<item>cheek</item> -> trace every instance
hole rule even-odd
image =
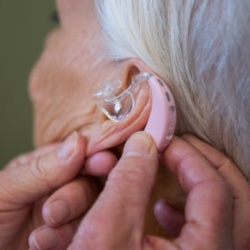
[[[95,121],[95,113],[97,109],[92,97],[94,92],[95,87],[94,83],[100,80],[93,78],[93,65],[92,60],[85,55],[81,55],[75,56],[73,60],[66,59],[66,54],[63,60],[58,60],[57,54],[54,50],[50,50],[45,51],[31,73],[29,88],[31,98],[33,103],[35,119],[34,121],[35,143],[38,146],[49,143],[62,140],[73,131],[78,129],[90,127]],[[83,63],[83,58],[89,63]],[[71,58],[69,54],[67,58]]]
[[[111,74],[108,73],[113,70],[113,66],[104,60],[106,57],[101,44],[96,44],[92,41],[98,41],[101,39],[92,39],[92,34],[82,37],[70,35],[62,30],[54,32],[48,38],[46,44],[46,49],[31,73],[29,89],[34,108],[35,122],[34,120],[35,144],[38,146],[49,143],[62,140],[73,131],[82,129],[91,131],[99,112],[93,100],[93,94],[97,87],[96,85],[103,81],[103,79],[109,79]]]
[[[57,63],[52,63],[52,60],[48,56],[44,55],[35,67],[31,75],[30,88],[30,93],[34,108],[35,122],[35,139],[36,145],[44,144],[60,140],[65,137],[79,126],[80,117],[83,117],[85,112],[89,109],[91,105],[82,107],[82,103],[86,104],[90,102],[89,98],[90,94],[85,94],[89,92],[86,88],[84,83],[85,81],[81,74],[71,67],[67,67],[67,69],[62,70],[61,66]]]
[[[62,98],[69,94],[70,86],[74,85],[75,81],[72,76],[70,80],[66,71],[60,70],[61,66],[60,63],[56,62],[48,53],[44,53],[44,54],[39,61],[35,66],[31,74],[29,88],[30,95],[32,100],[35,106],[41,102],[46,102],[50,101],[51,102],[56,101],[54,100],[58,98]],[[70,84],[67,83],[70,82]]]
[[[61,30],[56,30],[49,35],[46,41],[46,48],[37,64],[35,66],[31,74],[29,89],[31,98],[35,105],[40,102],[49,101],[57,101],[60,99],[70,98],[73,96],[79,96],[81,93],[85,94],[89,92],[93,82],[93,72],[96,72],[96,59],[99,53],[93,48],[88,48],[93,44],[88,42],[91,40],[86,37],[74,38],[73,34],[70,34]]]
[[[54,81],[54,76],[53,72],[55,73],[54,69],[53,64],[49,63],[46,62],[51,60],[46,60],[46,56],[44,56],[37,62],[33,68],[30,76],[29,85],[29,91],[30,97],[34,105],[35,105],[41,101],[45,95],[50,94],[49,88],[55,88],[56,86],[53,87],[52,81]]]

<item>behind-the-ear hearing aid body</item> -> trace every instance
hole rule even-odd
[[[100,90],[97,91],[94,96],[98,106],[107,117],[115,122],[119,122],[129,115],[133,109],[135,104],[135,93],[137,93],[140,87],[143,82],[148,82],[152,93],[152,107],[147,124],[145,128],[145,132],[149,133],[153,139],[160,154],[169,144],[174,134],[176,123],[176,108],[173,96],[166,84],[157,76],[149,73],[142,73],[137,75],[131,84],[126,90],[119,94],[121,86],[121,83],[117,81],[107,82],[104,83]]]

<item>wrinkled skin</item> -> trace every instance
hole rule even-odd
[[[101,34],[99,22],[95,16],[93,1],[85,1],[85,3],[76,0],[68,1],[58,1],[58,8],[60,16],[60,27],[51,33],[46,40],[44,52],[33,70],[30,81],[30,93],[34,105],[35,125],[35,142],[37,146],[59,141],[63,139],[73,131],[78,130],[88,139],[88,155],[105,148],[110,148],[124,142],[131,133],[143,127],[146,121],[150,106],[146,105],[147,99],[141,102],[133,116],[120,124],[116,124],[106,119],[99,111],[93,99],[93,94],[97,90],[100,83],[117,78],[122,79],[130,76],[126,75],[132,65],[127,62],[111,62],[107,60],[107,53],[104,47],[104,40]],[[135,122],[135,118],[137,118],[141,112],[143,113],[139,121]],[[131,123],[135,124],[130,128]],[[123,84],[127,84],[125,80]]]
[[[159,200],[155,207],[155,214],[163,228],[176,238],[170,241],[161,237],[148,235],[144,230],[145,213],[158,168],[158,154],[152,139],[147,133],[139,132],[131,136],[126,143],[122,156],[110,173],[104,188],[92,207],[83,218],[73,238],[71,234],[67,234],[61,237],[64,232],[63,228],[54,228],[47,225],[34,231],[31,235],[29,243],[32,250],[43,249],[105,249],[109,250],[122,249],[140,250],[144,249],[167,250],[186,249],[201,250],[218,250],[225,249],[246,250],[250,247],[249,228],[250,222],[249,215],[250,201],[249,184],[231,160],[219,151],[193,136],[187,135],[180,137],[174,137],[168,149],[163,152],[161,158],[165,165],[176,174],[182,186],[187,191],[187,200],[185,210],[185,217],[165,201]],[[71,222],[64,226],[71,226]],[[71,247],[67,248],[70,241]]]
[[[68,244],[73,236],[74,227],[70,234],[66,233],[73,225],[77,225],[78,217],[83,215],[96,197],[96,189],[94,195],[90,190],[91,182],[85,179],[79,183],[83,193],[88,192],[92,200],[80,203],[86,206],[79,211],[74,210],[77,206],[73,203],[80,198],[76,196],[67,196],[67,192],[71,194],[79,180],[76,176],[84,169],[85,173],[93,172],[94,168],[99,167],[97,175],[101,173],[107,173],[115,164],[114,158],[107,152],[101,155],[92,155],[106,149],[112,149],[118,157],[123,144],[132,134],[145,126],[150,110],[150,98],[147,91],[142,93],[134,111],[127,119],[120,123],[115,123],[105,118],[98,110],[93,100],[93,94],[101,82],[115,78],[122,80],[125,89],[136,73],[146,71],[153,73],[149,68],[137,59],[131,59],[120,62],[113,62],[109,61],[98,21],[95,17],[93,1],[68,0],[56,0],[60,17],[60,27],[49,35],[46,41],[44,51],[33,70],[30,80],[30,95],[34,105],[35,127],[35,147],[46,146],[57,142],[56,151],[59,144],[69,135],[76,130],[87,139],[78,145],[86,145],[75,152],[78,160],[72,158],[71,165],[61,161],[56,164],[59,172],[41,171],[40,164],[36,165],[43,157],[48,160],[48,152],[38,155],[39,149],[35,150],[32,154],[25,155],[25,162],[18,160],[6,167],[1,174],[1,183],[8,191],[0,202],[4,205],[1,216],[7,221],[6,225],[0,225],[14,228],[18,231],[9,230],[10,234],[6,246],[14,237],[22,250],[27,248],[27,237],[32,230],[46,222],[45,227],[50,227],[65,235],[59,243]],[[149,205],[149,211],[146,215],[146,233],[165,234],[153,217],[152,210],[154,203],[158,197],[164,198],[172,204],[182,207],[185,198],[174,176],[164,168],[158,176]],[[71,217],[57,224],[53,224],[47,214],[41,214],[41,207],[50,211],[50,200],[62,198],[71,206]],[[237,241],[242,242],[244,238],[239,237],[241,231],[247,231],[249,221],[244,220],[248,207],[247,198],[240,199],[234,194],[235,203],[238,209],[233,212],[241,215],[234,221]],[[37,180],[42,180],[38,173],[36,179],[27,177],[24,173],[37,171],[41,174],[45,173],[44,179],[44,190],[38,189],[38,195],[35,188],[31,189],[29,182],[37,188]],[[247,190],[243,192],[248,198],[248,187],[246,183],[243,188],[239,183],[243,183],[238,176],[236,182],[230,180],[227,176],[222,174],[228,181],[233,190]],[[158,213],[163,228],[168,230],[169,221],[161,218],[166,217],[165,210]],[[170,231],[175,231],[173,235],[178,234],[183,223],[183,216],[169,207],[170,211],[179,217],[181,226]],[[13,204],[13,197],[18,195],[24,197],[28,194],[29,200],[20,199]],[[66,164],[71,176],[61,174],[60,170]],[[23,233],[20,237],[20,241],[15,237],[23,227]],[[55,192],[44,205],[44,201],[54,190]],[[42,165],[50,169],[50,163],[45,161]],[[19,182],[15,180],[17,173],[21,172]],[[10,212],[10,221],[6,219],[6,211]],[[22,223],[16,220],[14,224],[10,223],[18,216]],[[91,164],[86,164],[88,158],[94,160]],[[189,143],[195,147],[196,143],[189,139]],[[103,162],[109,162],[106,171]],[[32,217],[28,217],[31,210],[33,212]],[[85,140],[79,135],[79,140]],[[13,187],[10,183],[17,183]],[[57,184],[54,180],[60,180]],[[69,242],[63,242],[66,238]],[[63,248],[59,244],[59,250]],[[216,166],[216,162],[211,164]]]
[[[87,156],[105,149],[113,148],[116,153],[123,148],[118,146],[124,143],[130,135],[144,127],[148,117],[150,109],[150,104],[147,93],[143,93],[133,113],[126,119],[120,123],[115,123],[105,118],[98,109],[93,99],[93,94],[98,88],[99,84],[107,80],[117,78],[121,79],[125,86],[129,84],[134,74],[140,71],[151,71],[146,66],[133,59],[120,62],[111,62],[107,60],[107,52],[104,46],[104,40],[100,31],[100,25],[94,11],[93,1],[85,1],[84,4],[78,0],[69,1],[65,0],[58,0],[57,4],[60,17],[60,27],[51,33],[46,40],[44,52],[33,70],[30,81],[30,93],[34,105],[35,125],[35,142],[37,146],[60,141],[73,131],[78,129],[88,140]],[[167,198],[170,202],[178,205],[184,201],[184,196],[176,181],[176,178],[166,170],[161,170],[152,198],[148,216],[149,220],[147,227],[149,231],[153,233],[161,231],[153,216],[152,210],[153,205],[157,198],[162,197]]]
[[[72,151],[62,158],[59,148],[61,145],[57,144],[44,147],[18,157],[11,161],[0,173],[0,249],[14,249],[19,250],[27,249],[28,245],[28,238],[31,231],[41,226],[46,222],[50,226],[62,226],[61,233],[72,237],[77,226],[78,216],[84,214],[97,197],[99,189],[95,179],[85,176],[79,176],[79,173],[87,161],[85,155],[86,142],[83,137],[76,133],[74,142],[71,146]],[[112,165],[113,158],[104,153],[98,155],[100,160]],[[97,160],[92,157],[94,160],[91,165],[91,158],[88,159],[88,167],[99,165]],[[70,226],[64,226],[68,221],[72,221]]]

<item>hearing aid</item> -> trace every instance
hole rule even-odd
[[[115,122],[119,122],[126,118],[133,110],[136,102],[135,99],[140,87],[145,82],[149,83],[152,97],[152,105],[149,117],[144,131],[150,134],[157,148],[159,153],[163,152],[169,144],[175,132],[176,120],[176,105],[172,94],[170,90],[164,82],[164,81],[157,76],[149,73],[141,73],[136,76],[128,88],[121,93],[122,82],[116,80],[114,81],[104,82],[98,91],[94,95],[95,101],[100,109],[107,117]]]

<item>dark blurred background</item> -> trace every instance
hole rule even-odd
[[[32,149],[32,109],[28,94],[27,86],[30,70],[38,58],[43,48],[43,41],[46,35],[56,24],[50,19],[55,9],[54,1],[41,1],[27,0],[23,1],[17,0],[0,0],[0,168],[4,166],[10,159],[19,154],[28,151]]]

